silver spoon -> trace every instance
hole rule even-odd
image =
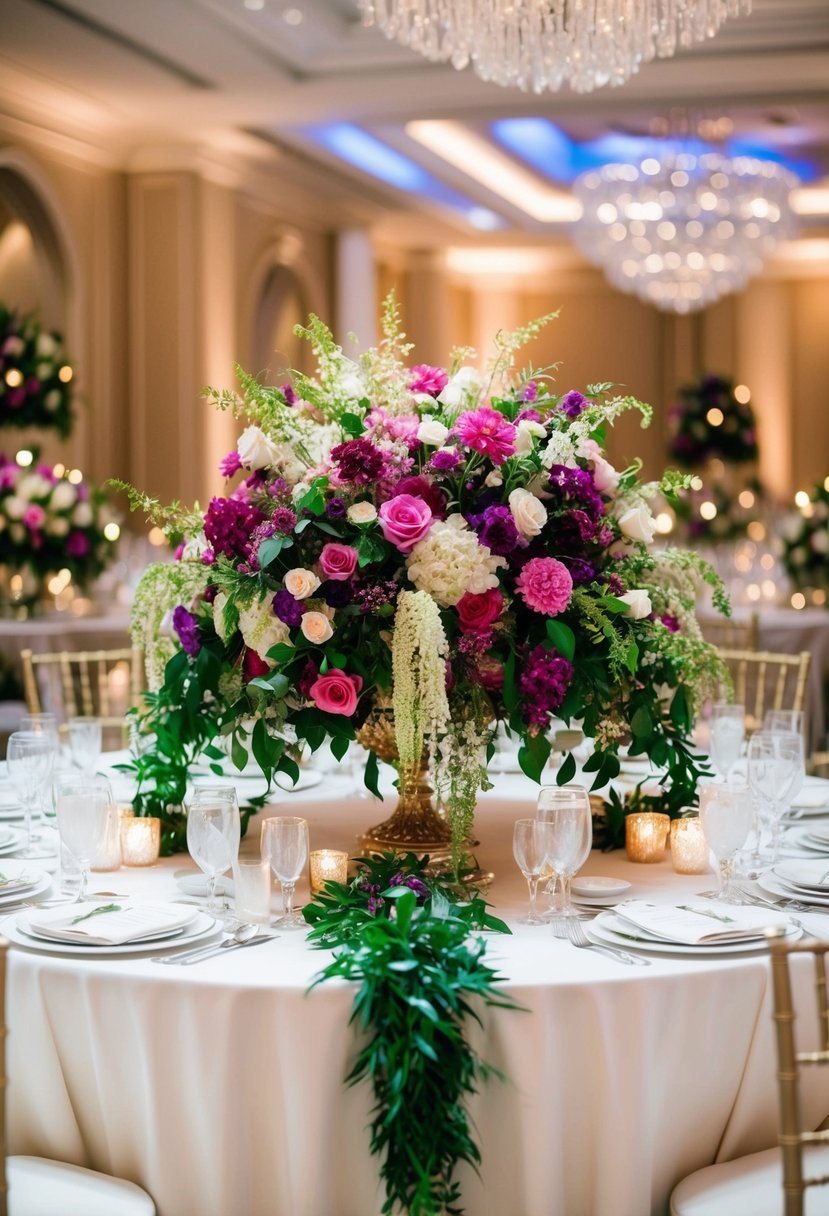
[[[220,943],[215,943],[192,950],[171,955],[159,956],[151,961],[166,963],[181,962],[186,960],[195,959],[203,955],[244,944],[253,939],[257,934],[260,927],[256,924],[242,923],[224,940]]]

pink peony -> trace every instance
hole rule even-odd
[[[325,712],[350,716],[355,712],[359,693],[362,687],[362,679],[359,675],[346,673],[340,670],[331,670],[327,674],[319,676],[309,689],[309,695],[319,709]]]
[[[460,437],[464,445],[488,456],[494,465],[500,465],[515,452],[516,427],[495,410],[485,406],[476,410],[464,412],[458,419],[455,430]]]
[[[530,609],[554,617],[566,608],[571,598],[573,584],[570,573],[561,562],[553,558],[532,558],[523,568],[515,586]]]
[[[356,569],[358,557],[357,550],[351,546],[337,543],[328,543],[323,547],[319,560],[321,570],[327,580],[349,580]]]
[[[428,394],[435,397],[445,388],[449,378],[447,373],[443,369],[423,364],[411,368],[409,386],[412,392]]]
[[[384,536],[402,552],[408,552],[428,533],[433,517],[431,508],[423,499],[407,494],[401,494],[384,502],[379,509],[379,522]]]
[[[461,628],[465,632],[476,632],[488,629],[499,617],[503,608],[503,597],[501,591],[496,588],[491,588],[480,594],[474,594],[467,591],[456,604]]]

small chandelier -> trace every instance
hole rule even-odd
[[[646,62],[673,56],[679,47],[688,47],[714,35],[728,17],[750,12],[751,0],[357,0],[366,25],[377,25],[386,36],[437,62],[450,62],[459,71],[470,64],[481,79],[538,93],[559,90],[566,81],[575,92],[588,92],[606,84],[621,85]]]
[[[795,224],[788,197],[798,181],[791,172],[775,163],[747,157],[730,158],[713,149],[697,146],[691,151],[672,151],[659,159],[649,155],[637,165],[609,164],[580,176],[572,188],[582,207],[582,217],[574,224],[573,241],[589,260],[602,267],[608,280],[622,291],[631,293],[667,312],[686,313],[701,309],[723,295],[739,290],[759,271],[780,240],[793,235]]]

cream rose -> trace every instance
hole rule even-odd
[[[61,480],[55,485],[50,498],[50,504],[53,509],[58,510],[65,510],[70,508],[77,502],[77,490],[69,481]]]
[[[617,597],[629,606],[627,614],[636,620],[650,616],[652,612],[652,606],[649,594],[645,589],[633,589]]]
[[[245,429],[238,439],[237,450],[243,465],[247,468],[254,470],[265,468],[275,464],[279,456],[279,449],[258,426],[251,425]]]
[[[450,430],[436,419],[428,416],[422,419],[416,434],[418,441],[428,446],[440,447],[446,439]]]
[[[82,502],[77,504],[72,514],[72,522],[79,527],[87,527],[92,524],[94,517],[93,511],[89,502]]]
[[[515,450],[516,455],[526,455],[532,452],[534,445],[534,439],[546,435],[546,429],[543,424],[532,420],[521,420],[516,427]]]
[[[377,517],[377,511],[374,505],[367,501],[362,501],[354,504],[347,509],[347,517],[350,522],[357,525],[367,524],[373,522]]]
[[[528,539],[539,535],[547,519],[546,507],[528,490],[521,488],[517,488],[510,493],[508,500],[510,510],[517,529],[522,536]]]
[[[476,368],[469,366],[464,366],[451,378],[437,398],[440,403],[451,409],[459,408],[470,396],[477,399],[483,383],[482,377]]]
[[[302,568],[295,568],[286,573],[283,580],[285,588],[298,600],[305,600],[316,591],[320,584],[320,580],[312,571]]]
[[[319,646],[333,637],[333,630],[329,619],[324,613],[317,611],[310,611],[303,614],[300,624],[301,632],[308,641]]]
[[[645,503],[640,504],[625,511],[618,519],[619,528],[623,534],[631,539],[644,542],[648,545],[653,539],[656,529],[654,517]]]

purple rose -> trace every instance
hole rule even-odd
[[[172,619],[173,627],[177,634],[183,650],[191,657],[196,657],[202,648],[199,626],[196,617],[180,604],[175,608]]]
[[[401,494],[384,502],[379,509],[378,516],[381,529],[385,538],[403,553],[408,552],[428,533],[433,517],[431,508],[423,499],[407,494]]]

